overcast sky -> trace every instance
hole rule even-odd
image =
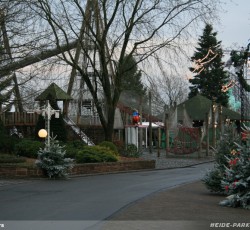
[[[220,41],[221,39],[223,48],[235,48],[236,44],[240,47],[246,47],[250,40],[250,0],[226,0],[223,8],[225,12],[220,13],[221,20],[220,25],[214,25],[214,29],[218,32],[217,36]]]

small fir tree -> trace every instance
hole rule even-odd
[[[221,181],[225,173],[225,165],[227,165],[227,158],[225,157],[229,157],[231,153],[230,152],[236,147],[236,143],[239,143],[239,137],[234,134],[234,127],[230,126],[225,126],[224,134],[221,139],[216,150],[215,157],[215,164],[214,168],[208,171],[202,180],[207,188],[212,192],[220,193],[224,193],[224,190],[221,185]]]
[[[191,59],[194,63],[194,67],[190,68],[190,71],[195,74],[193,79],[188,80],[192,85],[188,88],[190,88],[189,98],[191,98],[199,93],[204,96],[221,104],[226,107],[228,103],[228,96],[226,92],[222,92],[221,87],[229,82],[229,78],[224,68],[224,64],[222,61],[222,54],[221,41],[217,41],[216,34],[217,36],[217,32],[213,32],[213,28],[211,25],[207,24],[204,29],[203,34],[199,39],[199,47],[196,48],[196,51]]]
[[[246,143],[240,145],[241,142],[239,138],[234,139],[234,136],[227,135],[221,145],[221,151],[218,151],[219,155],[216,157],[216,164],[215,168],[206,175],[203,180],[205,184],[210,191],[217,192],[221,192],[229,196],[226,199],[220,202],[220,205],[234,207],[241,207],[246,209],[250,209],[250,140],[248,134]],[[249,133],[250,133],[250,130],[244,130]]]
[[[36,161],[36,165],[44,171],[45,175],[46,175],[50,178],[64,178],[68,175],[68,171],[73,168],[73,162],[74,160],[70,158],[64,158],[66,151],[62,149],[64,147],[60,146],[56,140],[52,138],[49,147],[47,142],[45,148],[38,151],[38,160]]]
[[[229,196],[224,200],[219,203],[224,206],[237,207],[241,207],[246,209],[250,209],[250,156],[249,141],[249,137],[247,143],[241,146],[238,144],[237,148],[233,149],[229,157],[226,157],[227,161],[227,165],[225,165],[225,172],[221,182],[222,187],[224,190],[224,192]]]

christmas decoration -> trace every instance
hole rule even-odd
[[[132,115],[132,118],[133,124],[138,124],[140,121],[140,116],[137,110],[135,110]]]
[[[201,59],[195,60],[195,66],[193,71],[192,71],[193,73],[197,72],[198,74],[202,72],[205,68],[205,65],[212,61],[218,54],[216,54],[210,49],[209,49],[207,54],[206,55],[206,56]],[[215,55],[211,57],[208,56],[211,54]]]
[[[235,139],[230,133],[226,132],[220,144],[220,148],[216,154],[216,163],[215,168],[207,173],[203,179],[203,181],[209,190],[213,192],[222,193],[228,196],[223,200],[220,203],[220,205],[232,207],[241,207],[246,209],[250,209],[250,140],[247,134],[245,144],[242,144],[240,139]],[[248,133],[250,129],[245,127],[244,133]]]

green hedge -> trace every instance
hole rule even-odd
[[[64,149],[66,150],[65,157],[67,158],[71,158],[75,159],[78,151],[82,150],[86,145],[83,141],[76,140],[78,141],[74,141],[68,142],[66,143]],[[64,143],[61,143],[61,145],[64,145]]]
[[[126,151],[125,149],[124,152],[121,154],[126,157],[136,158],[140,157],[141,154],[137,148],[137,146],[133,144],[128,144],[127,147]]]
[[[45,144],[41,142],[28,139],[22,139],[15,147],[15,154],[19,156],[27,157],[32,158],[37,158],[37,154],[40,148],[42,148],[44,145]]]
[[[118,160],[116,154],[116,153],[111,150],[101,146],[85,146],[83,150],[78,151],[78,152],[76,156],[76,162],[79,163],[92,163],[109,162],[115,162]]]
[[[21,157],[19,157],[9,154],[0,154],[0,163],[24,163],[26,161],[25,158]]]
[[[106,149],[112,150],[117,156],[119,153],[117,147],[114,143],[108,141],[104,141],[99,144],[98,145],[100,146],[108,148]]]

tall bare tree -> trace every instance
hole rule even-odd
[[[126,56],[133,56],[136,60],[135,64],[142,62],[163,47],[174,47],[176,39],[180,37],[192,23],[211,17],[216,11],[219,1],[207,0],[136,0],[132,1],[124,0],[50,0],[38,0],[30,2],[30,6],[34,12],[40,16],[40,23],[46,27],[46,34],[51,35],[48,37],[43,36],[41,42],[38,46],[43,47],[42,51],[46,52],[50,48],[55,48],[56,51],[62,52],[61,58],[69,65],[71,65],[73,69],[70,79],[69,94],[77,71],[80,75],[87,86],[93,98],[102,125],[105,132],[105,137],[107,141],[112,139],[115,109],[122,90],[122,80],[126,73],[124,66],[126,63]],[[76,49],[70,50],[65,49],[65,46],[69,47],[76,42]],[[91,79],[88,73],[90,70],[94,73]],[[103,106],[103,99],[105,102],[105,110]],[[99,97],[101,90],[103,97]]]
[[[16,111],[23,112],[23,106],[21,93],[20,89],[20,85],[21,80],[19,74],[19,81],[18,76],[19,68],[12,68],[11,65],[25,59],[29,56],[30,57],[37,52],[41,51],[42,45],[43,35],[45,34],[42,29],[39,25],[36,16],[28,6],[30,2],[26,1],[4,0],[0,2],[0,45],[1,49],[0,56],[0,81],[5,83],[7,78],[9,83],[4,89],[3,87],[3,92],[8,92],[9,97],[5,99],[5,104],[9,104],[10,107],[14,103]]]

